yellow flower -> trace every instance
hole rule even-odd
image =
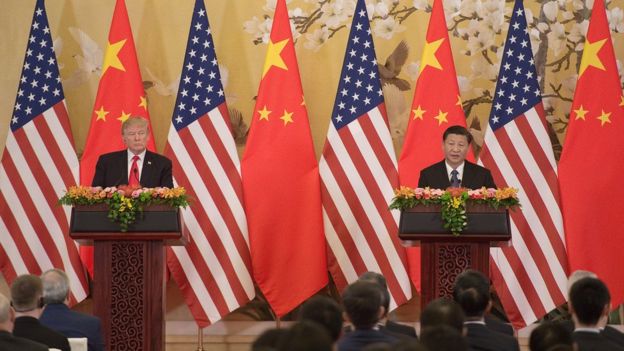
[[[415,195],[414,189],[406,186],[400,186],[400,188],[396,189],[395,190],[395,196],[401,198],[413,198]]]

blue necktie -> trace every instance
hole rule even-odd
[[[460,181],[458,177],[458,171],[454,169],[454,170],[451,171],[451,180],[450,178],[451,187],[459,187],[460,185]]]

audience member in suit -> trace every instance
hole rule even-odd
[[[334,344],[339,339],[342,333],[343,325],[343,311],[340,305],[333,299],[326,296],[316,295],[305,302],[301,308],[299,318],[300,321],[307,320],[315,322],[324,327],[325,327]]]
[[[624,334],[618,330],[608,325],[608,318],[602,318],[599,323],[599,327],[601,328],[601,334],[605,337],[610,341],[624,348]],[[578,270],[573,272],[568,279],[567,286],[569,292],[572,286],[578,281],[583,278],[589,277],[594,278],[598,278],[596,274],[592,272],[583,270]],[[559,323],[563,324],[570,332],[574,332],[574,322],[571,320],[567,320]]]
[[[573,339],[577,344],[580,351],[607,350],[620,351],[624,350],[624,348],[608,340],[601,332],[601,328],[606,322],[610,308],[610,295],[608,289],[604,283],[597,278],[587,277],[575,282],[570,289],[569,294],[569,305],[571,314],[575,324],[575,330],[573,334]]]
[[[303,320],[298,322],[288,329],[288,332],[279,338],[278,343],[277,351],[333,351],[333,343],[328,333],[324,327],[315,322],[307,320]]]
[[[428,350],[443,351],[468,351],[468,346],[466,340],[462,334],[456,329],[447,325],[439,324],[441,325],[431,326],[421,330],[421,342]]]
[[[485,314],[484,319],[485,323],[488,328],[498,332],[504,334],[511,336],[514,336],[514,330],[513,328],[510,324],[502,322],[495,318]]]
[[[26,338],[48,346],[48,348],[55,348],[64,351],[70,351],[69,342],[65,336],[41,324],[38,319],[41,314],[43,306],[42,293],[42,283],[40,277],[33,275],[21,275],[14,280],[11,286],[12,305],[15,312],[15,317],[13,333],[16,336]]]
[[[168,158],[145,149],[150,136],[149,129],[149,123],[144,117],[132,116],[122,123],[122,139],[127,149],[100,155],[97,162],[94,177],[91,185],[105,187],[122,185],[131,183],[131,177],[135,177],[142,187],[173,187],[172,172],[172,162]],[[133,172],[134,156],[138,156],[137,167]]]
[[[10,306],[9,300],[2,294],[0,294],[0,350],[5,351],[48,351],[48,346],[26,339],[14,336],[11,332],[13,329],[13,324],[15,316],[13,311]]]
[[[465,160],[472,141],[472,136],[466,128],[458,125],[450,126],[443,134],[442,147],[444,153],[445,159],[426,168],[421,170],[419,179],[418,186],[422,188],[427,187],[443,189],[450,187],[463,187],[473,189],[478,189],[482,187],[492,188],[496,188],[490,170]],[[452,177],[455,170],[457,173],[456,177]]]
[[[378,323],[379,329],[382,332],[400,339],[407,337],[412,338],[418,338],[414,327],[395,322],[389,319],[388,314],[390,302],[390,296],[387,285],[387,282],[384,276],[379,273],[370,271],[363,274],[359,277],[359,280],[372,282],[378,285],[382,294],[382,305],[385,309],[385,313]]]
[[[378,330],[377,324],[381,317],[385,315],[385,310],[382,304],[382,296],[378,285],[374,283],[366,281],[356,281],[348,286],[344,291],[342,295],[342,300],[345,313],[344,318],[352,324],[355,330],[343,335],[338,342],[338,351],[359,351],[367,345],[377,343],[384,343],[393,344],[399,341],[395,338],[383,333]]]
[[[520,349],[517,340],[513,337],[488,329],[484,321],[484,316],[491,307],[491,302],[489,288],[489,280],[480,272],[473,270],[466,270],[457,277],[454,285],[453,294],[454,299],[462,308],[466,317],[466,321],[464,324],[467,330],[467,339],[469,347],[473,350],[492,351],[515,351]]]
[[[529,340],[530,351],[549,351],[556,347],[572,350],[574,349],[574,344],[572,334],[565,326],[560,323],[552,322],[544,322],[532,331]]]
[[[466,331],[464,326],[465,318],[463,310],[455,301],[444,298],[439,298],[430,302],[423,310],[420,317],[421,328],[421,332],[428,328],[441,325],[445,325],[455,329],[464,336]]]
[[[43,312],[39,319],[42,324],[64,335],[69,338],[88,338],[88,351],[104,351],[104,345],[101,327],[101,322],[99,318],[75,311],[73,311],[66,305],[69,301],[70,283],[68,277],[62,270],[53,269],[44,273],[41,277],[43,288],[43,296],[45,307]]]
[[[392,346],[392,351],[429,351],[417,340],[414,339],[410,340],[402,340]]]

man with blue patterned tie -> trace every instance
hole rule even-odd
[[[472,136],[468,130],[462,126],[456,125],[447,128],[443,135],[442,147],[445,157],[445,159],[426,168],[421,171],[418,184],[420,188],[428,187],[432,188],[445,189],[449,187],[462,187],[472,189],[478,189],[482,187],[493,188],[497,188],[489,170],[478,165],[465,160],[472,141]]]

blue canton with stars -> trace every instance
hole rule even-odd
[[[53,48],[53,44],[43,0],[38,0],[33,17],[25,58],[10,126],[13,132],[17,130],[50,108],[64,99],[60,77],[55,55]]]
[[[381,87],[370,26],[364,0],[358,0],[354,15],[346,50],[342,71],[332,115],[332,122],[337,130],[345,126],[383,102],[383,93]]]
[[[504,51],[489,120],[490,127],[495,131],[541,102],[541,94],[532,52],[522,1],[516,1],[505,44]]]
[[[173,116],[172,122],[177,131],[185,127],[226,101],[225,98],[210,28],[203,0],[196,0],[191,25],[182,74]]]

